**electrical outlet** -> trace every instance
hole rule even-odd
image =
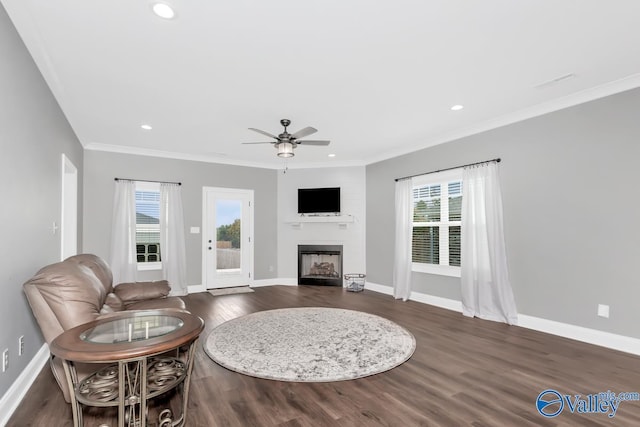
[[[18,355],[21,356],[24,354],[24,335],[23,335],[19,337],[19,348]]]
[[[4,372],[8,369],[9,355],[9,349],[5,349],[2,354],[2,372]]]
[[[602,304],[598,304],[597,315],[601,317],[608,318],[609,318],[609,306],[607,305]]]

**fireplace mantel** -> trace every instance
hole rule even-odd
[[[291,220],[284,222],[290,225],[294,228],[301,228],[304,223],[337,223],[341,227],[346,227],[348,223],[353,223],[355,220],[352,215],[334,215],[330,216],[301,216]]]

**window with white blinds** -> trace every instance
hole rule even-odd
[[[136,204],[136,255],[139,270],[152,270],[161,268],[160,227],[160,187],[158,183],[136,182],[135,202]]]
[[[461,217],[462,195],[462,169],[433,174],[425,175],[413,178],[413,198],[412,259],[413,270],[430,273],[454,276],[460,276],[461,250]]]

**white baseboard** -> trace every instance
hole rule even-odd
[[[204,292],[208,291],[207,290],[205,285],[199,284],[201,285],[189,285],[187,288],[187,290],[188,294]]]
[[[7,391],[0,400],[0,426],[5,426],[14,412],[20,404],[23,398],[48,360],[50,355],[46,342],[36,354]]]
[[[250,287],[260,287],[278,285],[294,286],[298,286],[297,279],[293,278],[274,278],[272,279],[267,279],[255,280],[251,283]]]
[[[637,355],[640,355],[640,339],[564,323],[545,319],[527,315],[518,314],[518,326],[575,340]],[[462,313],[462,305],[461,301],[415,292],[411,292],[410,300],[423,303]],[[393,287],[367,282],[365,288],[377,292],[389,295],[393,295]]]
[[[596,345],[637,355],[640,355],[640,339],[625,336],[602,331],[535,317],[526,315],[518,314],[518,326],[534,330],[548,333]]]
[[[271,279],[264,279],[254,280],[248,285],[251,287],[260,287],[276,285],[297,286],[297,279],[293,278],[275,278]],[[196,293],[207,292],[206,285],[189,285],[188,288],[188,294]]]
[[[374,291],[380,293],[393,296],[393,288],[389,286],[381,285],[366,281],[365,284],[365,289]]]

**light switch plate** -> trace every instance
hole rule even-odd
[[[597,315],[601,317],[608,318],[609,318],[609,306],[607,305],[599,304],[598,306]]]

